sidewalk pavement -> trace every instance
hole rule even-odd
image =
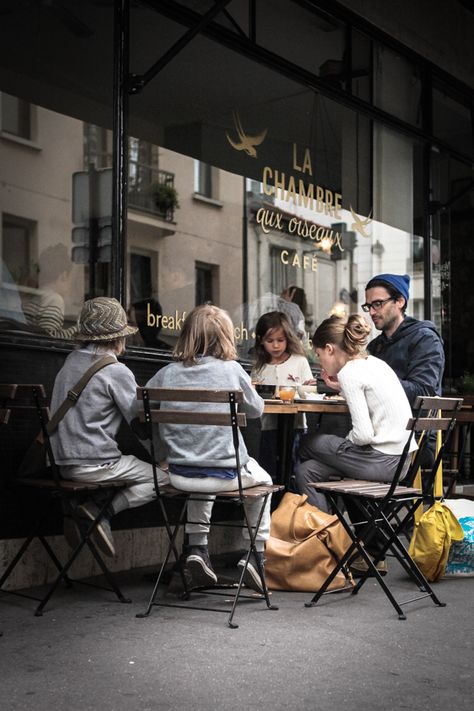
[[[429,598],[406,605],[407,621],[400,621],[378,584],[370,579],[357,596],[342,594],[326,596],[315,608],[304,608],[311,594],[272,592],[272,601],[280,606],[278,611],[267,610],[263,601],[240,602],[234,619],[240,626],[235,631],[227,627],[226,615],[212,612],[155,607],[148,618],[136,619],[135,614],[144,610],[153,584],[142,569],[119,574],[119,582],[133,603],[121,604],[110,592],[78,585],[60,590],[51,600],[42,618],[33,616],[34,601],[2,594],[0,598],[0,673],[1,707],[3,711],[82,711],[89,708],[104,711],[279,711],[323,711],[422,710],[471,709],[474,673],[473,626],[474,579],[445,580],[435,584],[437,594],[447,607],[436,607]],[[392,560],[388,579],[400,600],[415,597],[417,592]],[[227,605],[225,597],[212,597],[210,604]]]

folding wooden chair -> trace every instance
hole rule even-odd
[[[75,582],[115,592],[120,602],[131,602],[122,593],[91,538],[116,493],[127,486],[128,482],[99,482],[87,483],[65,480],[61,478],[54,458],[48,433],[46,426],[49,418],[48,404],[44,387],[40,384],[0,384],[0,413],[11,413],[10,422],[13,426],[16,415],[22,417],[35,412],[46,447],[49,463],[48,469],[39,473],[39,477],[23,478],[15,478],[10,483],[20,491],[25,488],[47,493],[45,501],[38,495],[38,515],[31,531],[3,573],[0,578],[0,591],[6,593],[28,598],[39,602],[34,614],[41,616],[46,605],[62,581],[69,587]],[[42,598],[14,590],[7,590],[3,587],[35,538],[39,540],[59,572]],[[58,501],[67,520],[68,516],[75,524],[80,539],[64,564],[59,560],[44,534],[44,523],[51,513],[55,512]],[[85,546],[89,549],[100,568],[110,587],[79,581],[72,581],[67,572]],[[94,520],[89,521],[85,524],[76,514],[76,507],[80,502],[94,497],[98,507],[98,512]]]
[[[259,574],[264,595],[246,595],[241,592],[245,573],[252,553],[256,554],[255,539],[267,499],[275,492],[281,491],[284,487],[280,485],[261,485],[243,489],[240,472],[239,443],[239,428],[246,425],[246,415],[237,411],[238,403],[244,402],[242,391],[192,389],[138,388],[138,398],[144,403],[141,418],[147,425],[152,447],[152,454],[156,493],[169,539],[169,545],[157,577],[146,611],[136,617],[144,617],[149,615],[153,606],[179,607],[228,613],[228,625],[232,628],[239,627],[233,621],[236,606],[239,599],[265,599],[267,609],[276,610],[276,606],[271,604],[263,570],[258,562]],[[170,485],[160,486],[158,482],[156,457],[153,442],[153,423],[162,423],[195,426],[204,425],[208,426],[229,427],[229,436],[232,440],[235,453],[238,476],[236,490],[227,492],[208,492],[205,496],[216,496],[215,501],[240,506],[243,513],[243,522],[249,534],[249,545],[230,611],[224,608],[195,606],[165,602],[163,598],[158,598],[159,586],[172,552],[178,566],[183,584],[185,600],[189,600],[191,594],[182,559],[178,552],[176,542],[178,533],[186,522],[186,509],[189,501],[202,500],[204,494],[195,494],[176,489]],[[261,501],[257,524],[252,528],[246,513],[245,503]],[[171,525],[168,503],[180,501],[179,513],[175,524]],[[229,590],[222,592],[215,588],[206,590],[204,594],[229,596]],[[206,403],[222,404],[222,410],[218,411],[206,409]],[[221,522],[213,525],[242,527],[242,522]],[[186,403],[203,403],[203,409],[197,412],[195,407],[186,409]],[[161,403],[180,403],[177,409],[170,409],[172,405],[161,407]],[[204,591],[200,588],[199,595]]]
[[[414,417],[409,420],[407,427],[410,434],[391,484],[347,479],[310,484],[317,490],[327,496],[340,521],[351,538],[353,542],[318,592],[306,606],[313,607],[325,593],[329,593],[328,587],[338,571],[346,572],[346,566],[358,553],[367,563],[367,571],[351,591],[351,595],[356,595],[369,577],[375,577],[398,614],[399,620],[407,619],[401,606],[429,596],[437,606],[443,606],[428,582],[411,557],[400,536],[414,519],[415,512],[429,497],[419,488],[413,487],[413,481],[423,454],[429,432],[444,432],[444,437],[429,475],[426,490],[431,493],[433,482],[456,422],[456,415],[464,401],[456,398],[420,397],[416,400]],[[412,581],[416,584],[422,594],[399,603],[376,567],[388,552],[396,558]],[[408,472],[400,484],[400,478],[405,468],[411,442],[416,433],[426,433],[415,455],[412,459]],[[352,502],[362,514],[362,521],[350,526],[344,514],[344,506]],[[379,543],[379,551],[373,559],[367,552],[366,547],[376,536]],[[447,416],[439,417],[440,410]]]

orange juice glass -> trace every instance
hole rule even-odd
[[[292,404],[294,400],[296,392],[296,388],[293,386],[281,386],[279,389],[279,396],[282,401],[287,403]]]

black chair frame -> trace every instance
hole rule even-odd
[[[314,607],[323,595],[339,591],[329,591],[328,587],[337,573],[342,570],[347,578],[346,567],[356,554],[362,556],[367,565],[367,571],[349,592],[356,596],[369,577],[375,578],[396,611],[400,620],[406,619],[402,606],[430,596],[435,605],[444,606],[421,571],[413,560],[400,537],[414,517],[416,510],[432,497],[412,486],[428,438],[423,436],[402,484],[400,478],[410,456],[409,452],[410,444],[416,433],[439,431],[446,432],[429,474],[427,490],[431,492],[436,474],[456,423],[456,415],[462,404],[462,399],[430,397],[418,397],[415,405],[414,414],[407,426],[410,434],[391,484],[348,479],[310,484],[318,491],[326,495],[339,519],[353,542],[314,597],[305,606]],[[397,600],[377,568],[377,564],[388,554],[394,556],[410,578],[417,586],[421,594],[401,602]],[[340,504],[349,500],[355,503],[364,519],[351,526],[345,516],[345,506]],[[372,558],[367,552],[366,547],[378,533],[380,551]],[[450,413],[450,417],[438,417],[439,410]]]
[[[30,532],[0,578],[0,592],[30,599],[39,602],[34,612],[35,616],[42,616],[45,607],[62,581],[70,588],[74,583],[114,592],[120,602],[129,603],[130,599],[124,596],[113,576],[91,538],[116,493],[127,486],[127,481],[85,483],[62,479],[58,467],[55,462],[47,427],[49,416],[48,404],[44,386],[40,384],[0,384],[0,407],[21,414],[35,409],[49,462],[48,469],[40,472],[38,477],[24,478],[18,477],[11,481],[12,486],[20,488],[26,487],[44,492],[48,495],[45,506],[40,508],[39,515]],[[48,585],[46,593],[41,597],[16,590],[4,589],[5,584],[35,538],[39,540],[58,572],[52,583]],[[65,562],[60,561],[43,533],[45,523],[58,500],[61,504],[64,517],[73,519],[81,535],[79,544],[73,549]],[[86,546],[101,570],[109,587],[94,583],[70,578],[68,572],[76,559]],[[98,512],[95,518],[84,526],[84,519],[79,519],[75,510],[78,503],[91,497],[97,502]]]
[[[234,629],[239,626],[233,621],[238,601],[244,599],[265,599],[267,609],[276,610],[276,606],[271,603],[264,573],[257,558],[258,570],[264,595],[257,594],[247,595],[242,592],[243,579],[252,553],[256,553],[255,540],[267,500],[272,494],[283,489],[282,485],[262,485],[243,489],[240,471],[239,440],[239,428],[246,425],[245,414],[237,412],[238,403],[243,402],[243,393],[239,390],[233,391],[218,389],[211,390],[197,389],[137,388],[138,399],[144,403],[141,418],[147,426],[151,444],[151,451],[157,498],[167,533],[169,543],[165,557],[161,564],[146,610],[136,616],[140,618],[147,617],[154,606],[171,607],[228,613],[228,626]],[[177,535],[186,523],[193,523],[186,518],[187,505],[189,501],[198,501],[213,495],[216,502],[240,506],[243,513],[243,521],[249,535],[249,545],[230,610],[216,607],[171,603],[158,596],[160,584],[172,554],[183,585],[183,600],[190,600],[192,591],[186,573],[183,557],[177,549]],[[153,432],[154,423],[197,425],[201,424],[230,427],[236,459],[238,490],[227,492],[214,492],[203,494],[184,492],[169,485],[159,486]],[[187,409],[168,409],[160,407],[164,403],[210,403],[226,405],[220,412],[199,411]],[[252,526],[248,519],[244,504],[257,498],[262,501],[256,526]],[[199,588],[199,594],[224,596],[229,599],[229,590],[221,591],[218,584],[210,588]],[[172,524],[167,507],[167,501],[180,501],[180,507],[176,523]],[[218,521],[212,525],[242,528],[242,522],[228,522]]]

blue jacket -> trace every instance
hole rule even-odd
[[[405,316],[404,320],[392,336],[388,338],[383,332],[368,344],[369,353],[385,361],[395,372],[399,378],[412,407],[418,395],[441,395],[445,358],[442,339],[431,321],[419,321],[411,317]]]

